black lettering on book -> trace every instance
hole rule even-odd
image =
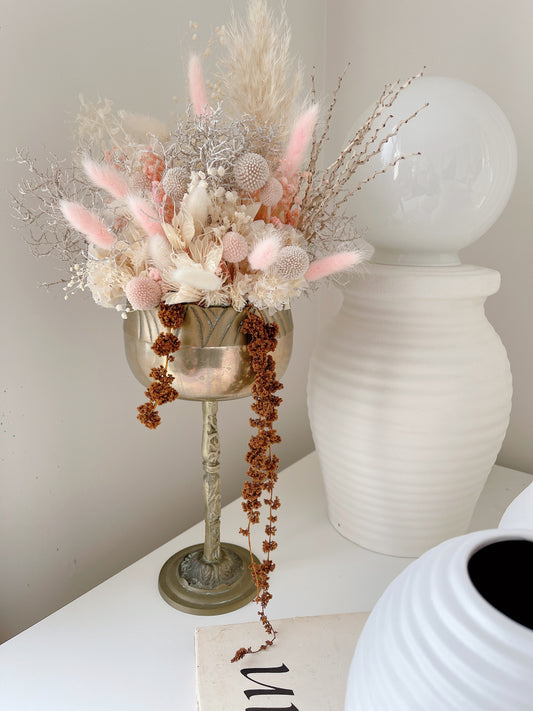
[[[265,688],[246,690],[244,692],[248,700],[253,696],[262,695],[284,695],[295,696],[292,690],[264,683],[250,677],[253,674],[262,674],[285,673],[289,671],[288,667],[284,664],[277,667],[251,668],[240,669],[241,673],[247,680]],[[274,711],[274,707],[249,707],[244,711]],[[289,707],[275,707],[275,711],[299,711],[292,703]]]

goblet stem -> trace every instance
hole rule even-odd
[[[220,519],[221,513],[220,472],[220,443],[217,424],[218,401],[214,400],[203,400],[202,404],[203,424],[202,443],[203,483],[205,507],[205,538],[203,556],[204,562],[215,563],[220,560]]]

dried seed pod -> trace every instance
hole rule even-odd
[[[176,203],[181,203],[184,195],[187,191],[190,177],[187,171],[182,168],[175,167],[167,170],[163,176],[161,184],[166,194]]]
[[[268,207],[274,207],[281,199],[283,195],[283,188],[281,183],[276,178],[270,177],[260,191],[258,197],[262,204]]]
[[[226,261],[232,263],[236,263],[240,262],[246,258],[248,254],[248,245],[246,239],[239,233],[233,231],[229,231],[224,235],[222,244],[223,246],[222,258]]]
[[[309,266],[309,258],[305,250],[295,245],[291,245],[281,249],[275,265],[276,272],[282,279],[291,280],[297,279],[303,276],[306,272]]]
[[[268,179],[270,171],[267,161],[260,154],[249,152],[240,156],[237,160],[234,166],[234,176],[239,189],[249,192],[253,192],[263,187]]]
[[[125,287],[125,293],[133,309],[138,310],[147,310],[155,308],[159,304],[162,294],[161,284],[148,277],[137,276],[132,278]]]

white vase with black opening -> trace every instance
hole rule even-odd
[[[372,611],[358,642],[349,675],[345,711],[526,711],[533,709],[533,588],[531,572],[533,568],[533,531],[515,529],[479,531],[449,540],[432,549],[407,567],[389,586]]]

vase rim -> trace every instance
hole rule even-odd
[[[460,566],[460,574],[471,597],[475,602],[476,613],[483,616],[483,624],[488,629],[488,625],[496,625],[501,629],[503,625],[510,633],[522,635],[531,645],[533,641],[533,630],[510,617],[486,600],[473,583],[468,570],[469,561],[479,551],[494,543],[513,540],[525,540],[533,543],[533,530],[516,528],[518,529],[488,529],[466,534],[455,539],[462,542],[456,549],[450,562],[452,566],[456,561]]]
[[[447,266],[431,266],[399,265],[367,263],[363,272],[349,282],[342,290],[346,297],[394,298],[411,297],[428,299],[435,298],[455,298],[488,297],[500,289],[501,277],[497,270],[480,266],[463,264]]]

